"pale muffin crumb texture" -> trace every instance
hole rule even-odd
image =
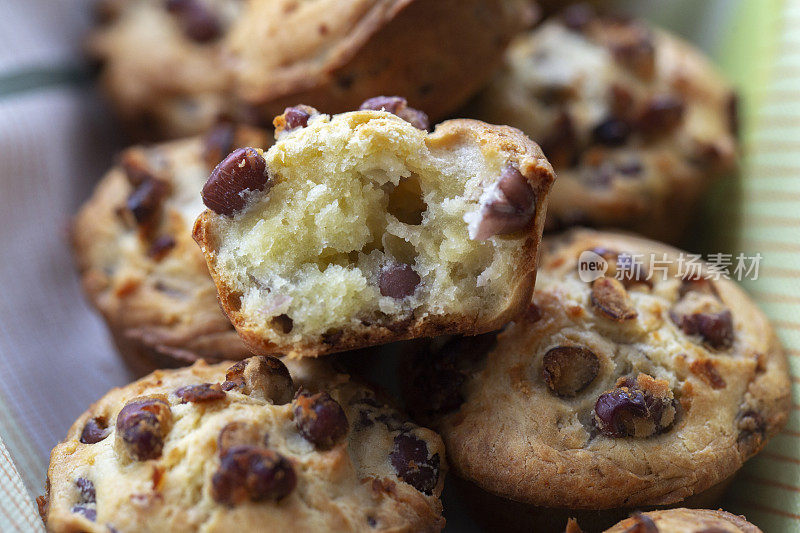
[[[521,258],[525,235],[497,236],[482,241],[470,239],[465,218],[477,210],[484,185],[496,181],[509,157],[494,147],[480,144],[465,136],[454,144],[431,142],[427,133],[386,112],[363,111],[334,116],[316,115],[305,128],[292,132],[264,154],[274,184],[266,194],[253,193],[246,208],[234,217],[216,217],[219,245],[215,259],[219,275],[239,299],[240,314],[274,326],[268,335],[284,344],[327,333],[337,328],[387,321],[387,317],[435,314],[471,314],[478,308],[490,311],[507,306],[505,302],[516,283],[515,272]],[[421,280],[413,293],[403,299],[381,295],[379,279],[383,267],[395,264],[411,265]]]

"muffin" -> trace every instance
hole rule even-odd
[[[609,3],[607,0],[588,0],[584,1],[576,0],[538,0],[537,3],[543,15],[548,16],[563,11],[566,7],[574,4],[593,5],[601,8]]]
[[[255,353],[313,356],[411,338],[450,333],[479,333],[499,328],[528,305],[535,278],[535,258],[544,221],[546,200],[554,175],[538,146],[517,130],[469,120],[448,120],[428,134],[426,117],[399,98],[380,98],[367,100],[359,111],[330,116],[303,105],[291,108],[275,120],[277,141],[268,151],[245,148],[231,153],[212,173],[202,192],[207,209],[196,221],[193,234],[203,250],[224,309],[241,336]]]
[[[689,509],[680,508],[674,509],[637,514],[619,523],[607,531],[607,533],[624,533],[628,532],[655,533],[687,533],[706,532],[729,533],[761,533],[760,529],[746,520],[743,516],[739,516],[720,510]]]
[[[110,391],[75,422],[64,441],[53,448],[47,479],[47,495],[38,500],[48,531],[124,532],[169,531],[242,531],[440,531],[444,524],[440,499],[446,465],[442,441],[435,433],[406,421],[375,392],[338,373],[322,361],[285,362],[271,357],[254,357],[234,364],[230,362],[208,365],[202,360],[184,369],[158,371],[130,385]]]
[[[503,51],[514,34],[534,21],[534,10],[526,0],[182,0],[101,0],[98,4],[96,25],[87,42],[90,55],[100,63],[100,81],[118,114],[134,134],[144,138],[189,136],[201,133],[221,116],[264,126],[287,107],[302,101],[336,112],[351,110],[368,97],[384,93],[406,94],[414,104],[439,120],[454,111],[483,86],[502,60]]]
[[[200,358],[211,360],[242,359],[251,355],[219,307],[216,291],[202,255],[191,235],[193,221],[203,209],[200,193],[210,170],[233,148],[242,144],[264,146],[271,142],[270,135],[258,130],[221,123],[206,135],[159,145],[134,147],[122,153],[118,162],[100,182],[73,222],[71,236],[76,261],[88,298],[103,316],[121,353],[137,372],[145,373],[155,368],[189,364]]]
[[[556,515],[556,509],[583,510],[627,509],[701,501],[701,496],[722,490],[727,480],[785,424],[790,406],[790,384],[786,359],[766,318],[731,280],[707,278],[713,273],[700,261],[694,271],[679,273],[679,250],[639,237],[577,229],[562,236],[545,239],[534,296],[527,312],[498,334],[434,343],[412,367],[409,396],[414,413],[442,434],[453,471],[473,485],[502,499],[538,507],[539,516]]]
[[[551,196],[546,230],[551,231],[574,225],[625,228],[669,243],[679,240],[693,219],[703,195],[717,178],[734,169],[736,160],[736,96],[728,84],[701,53],[677,37],[634,19],[596,15],[586,4],[572,7],[530,32],[517,37],[507,51],[505,67],[478,98],[470,112],[478,119],[515,126],[540,143],[560,179]]]

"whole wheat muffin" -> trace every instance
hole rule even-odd
[[[670,505],[722,485],[780,429],[787,419],[790,402],[790,383],[785,356],[765,316],[731,280],[706,279],[707,265],[678,279],[679,250],[637,237],[583,230],[544,240],[536,289],[529,310],[501,333],[476,339],[458,338],[430,349],[414,367],[410,398],[416,414],[442,434],[453,471],[484,490],[510,500],[543,507],[593,510]],[[579,258],[588,256],[607,265],[595,281],[584,281],[578,273]]]
[[[283,362],[273,357],[254,357],[230,366],[231,362],[208,366],[203,360],[188,368],[156,372],[132,384],[110,391],[75,422],[65,440],[51,452],[46,495],[38,500],[48,531],[124,532],[257,531],[439,531],[444,525],[440,500],[446,466],[442,440],[431,431],[409,423],[370,389],[355,383],[321,361]]]
[[[193,232],[205,255],[226,314],[254,352],[312,356],[410,338],[447,333],[479,333],[498,328],[527,306],[535,279],[535,259],[544,219],[547,196],[554,176],[538,146],[516,129],[467,120],[447,121],[428,134],[425,115],[409,107],[402,98],[380,98],[368,100],[360,111],[328,116],[306,106],[292,107],[275,120],[277,141],[268,151],[241,149],[228,156],[213,172],[202,193],[208,209],[197,220]]]
[[[742,517],[720,510],[690,509],[678,508],[637,514],[621,522],[608,530],[607,533],[692,533],[705,532],[728,533],[762,533],[760,529]],[[580,530],[572,531],[568,528],[566,533],[576,533]]]
[[[134,147],[122,153],[118,162],[98,184],[94,193],[74,219],[71,236],[76,260],[87,295],[106,320],[118,348],[137,372],[146,373],[155,368],[189,364],[200,357],[212,360],[240,359],[251,355],[219,307],[216,291],[202,255],[191,235],[193,221],[203,209],[200,192],[210,170],[232,149],[243,144],[265,146],[271,142],[271,136],[261,131],[221,123],[205,136],[145,147]]]
[[[406,94],[413,103],[439,120],[460,106],[484,84],[501,61],[505,47],[515,33],[533,21],[534,14],[528,1],[518,0],[100,0],[98,22],[88,41],[89,52],[101,65],[100,81],[119,115],[136,135],[146,138],[187,136],[200,133],[221,116],[265,126],[283,109],[300,101],[338,112],[352,109],[368,97],[388,92]]]
[[[569,8],[532,31],[517,37],[507,51],[505,67],[479,97],[471,112],[477,119],[516,126],[540,144],[561,179],[553,191],[548,212],[548,231],[575,225],[624,228],[671,243],[680,239],[696,212],[699,200],[715,179],[735,168],[737,145],[735,133],[736,97],[730,86],[701,52],[679,38],[636,19],[596,15],[586,4]]]

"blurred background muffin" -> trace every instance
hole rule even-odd
[[[696,214],[698,202],[715,179],[735,168],[737,152],[736,129],[736,94],[702,53],[681,39],[640,20],[626,17],[598,15],[591,6],[579,3],[515,39],[507,52],[505,67],[475,101],[470,111],[481,120],[517,126],[540,144],[560,177],[549,202],[548,231],[578,224],[629,229],[670,243],[679,240]]]
[[[535,9],[527,0],[168,0],[101,0],[97,8],[97,24],[88,41],[88,51],[100,64],[100,81],[122,121],[140,138],[172,138],[202,132],[221,116],[265,126],[288,106],[304,103],[334,113],[355,109],[364,99],[381,94],[404,94],[412,106],[424,110],[435,122],[459,107],[484,84],[501,61],[504,49],[514,34],[534,21]]]

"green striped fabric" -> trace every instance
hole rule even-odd
[[[89,78],[88,72],[77,67],[72,68],[66,67],[61,69],[47,68],[34,68],[5,74],[0,79],[0,98],[56,86],[62,86],[66,84],[75,84],[83,82],[88,82]]]
[[[769,317],[786,349],[793,377],[793,405],[788,425],[761,454],[746,464],[727,497],[727,510],[743,514],[766,531],[800,531],[800,368],[800,0],[773,1],[751,0],[742,3],[719,52],[719,60],[730,77],[737,81],[744,96],[743,131],[744,155],[739,179],[726,185],[712,201],[713,241],[731,243],[733,251],[763,254],[759,278],[743,283]],[[743,38],[746,34],[757,35],[757,39]]]

